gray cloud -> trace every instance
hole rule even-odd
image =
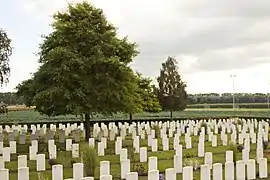
[[[128,35],[130,39],[137,42],[139,46],[140,54],[132,65],[135,69],[148,76],[157,76],[162,62],[166,60],[167,56],[171,55],[178,57],[179,65],[188,64],[186,67],[179,67],[185,73],[189,73],[201,71],[226,70],[237,68],[244,68],[264,63],[270,60],[270,25],[270,0],[199,0],[167,0],[165,4],[163,0],[139,0],[135,1],[127,0],[123,0],[113,1],[109,4],[107,0],[93,0],[94,4],[103,9],[109,20],[119,28],[120,35]],[[39,0],[42,4],[44,10],[45,0]],[[54,4],[48,3],[49,10]],[[59,8],[59,3],[54,6]],[[188,63],[192,59],[192,63]]]
[[[188,1],[179,1],[178,7],[175,8],[183,11],[187,14],[191,16],[210,17],[236,17],[251,18],[255,18],[268,17],[270,14],[269,8],[270,4],[270,1],[266,0],[255,1],[253,0],[236,0],[238,1],[232,0],[206,0],[202,1],[196,0],[192,0]]]
[[[157,72],[150,72],[145,67],[157,67],[156,63],[160,63],[166,59],[165,56],[172,55],[182,55],[193,56],[197,58],[196,62],[187,72],[189,73],[201,71],[227,70],[252,66],[270,61],[270,29],[269,25],[270,19],[270,1],[254,1],[248,0],[232,1],[214,0],[198,1],[192,0],[187,3],[174,3],[179,5],[175,6],[171,21],[165,23],[167,27],[163,29],[159,28],[154,33],[146,32],[149,33],[148,38],[137,39],[141,50],[141,54],[136,64],[137,68],[142,64],[141,70],[150,75]],[[152,23],[152,28],[160,26],[159,21]],[[184,30],[186,29],[191,31],[189,32]]]

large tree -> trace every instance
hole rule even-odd
[[[137,81],[138,87],[136,94],[136,100],[137,108],[132,110],[135,112],[130,112],[130,120],[132,120],[132,117],[134,113],[139,112],[145,112],[156,113],[161,111],[162,110],[158,99],[156,94],[154,90],[154,86],[151,85],[152,81],[150,78],[143,77],[140,73],[136,72],[137,77]]]
[[[32,79],[25,81],[18,86],[18,94],[23,96],[27,100],[28,104],[32,104],[36,106],[36,110],[43,114],[51,116],[80,113],[84,115],[86,131],[86,142],[90,136],[91,116],[96,113],[109,114],[120,112],[128,113],[133,112],[137,105],[135,101],[135,97],[138,87],[136,81],[137,77],[128,65],[137,54],[135,43],[130,43],[127,38],[118,38],[116,28],[106,20],[102,10],[97,8],[86,2],[76,4],[68,5],[67,11],[55,13],[52,25],[53,31],[48,35],[44,37],[44,40],[40,47],[40,57],[39,61],[41,65],[37,72],[34,74]]]
[[[160,76],[157,78],[158,84],[157,92],[160,103],[162,106],[163,110],[169,110],[170,112],[171,120],[172,118],[172,112],[175,111],[183,111],[185,108],[187,104],[187,93],[185,89],[187,85],[183,82],[181,77],[178,71],[177,62],[173,57],[168,57],[165,63],[162,63],[162,67],[160,71]]]
[[[11,54],[12,54],[11,39],[10,40],[6,32],[0,28],[0,84],[1,86],[6,83],[8,82],[10,74],[10,69],[9,62]]]

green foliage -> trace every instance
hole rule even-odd
[[[211,109],[224,108],[232,108],[232,103],[219,103],[217,104],[193,104],[187,105],[187,108],[198,109],[205,109],[206,107]],[[237,106],[240,110],[241,108],[245,109],[243,108],[250,109],[266,109],[268,108],[268,104],[266,103],[237,103]]]
[[[33,79],[29,79],[24,81],[16,87],[17,89],[18,90],[16,94],[18,97],[22,97],[25,105],[28,107],[32,106],[34,103],[34,99],[33,99],[36,93],[34,90],[33,83]]]
[[[157,92],[159,100],[162,106],[163,110],[176,111],[181,111],[185,109],[187,104],[187,93],[185,89],[186,88],[186,84],[182,81],[181,77],[178,71],[177,63],[175,59],[169,56],[165,63],[162,63],[162,68],[160,71],[160,76],[157,78],[158,84]]]
[[[44,172],[38,172],[37,176],[38,174],[38,180],[49,180],[49,178],[45,178],[44,176]]]
[[[204,127],[205,129],[205,131],[207,131],[207,127],[208,127],[206,122],[202,122],[201,127],[201,128]]]
[[[10,74],[10,68],[9,63],[10,57],[12,53],[11,40],[8,36],[6,32],[0,28],[0,85],[2,86],[3,84],[8,82]]]
[[[184,158],[183,167],[188,166],[192,166],[195,171],[200,168],[200,166],[204,163],[202,159],[198,158],[186,158],[185,160]]]
[[[267,141],[263,141],[263,148],[265,151],[268,147],[269,142]]]
[[[60,151],[60,154],[59,152],[57,158],[55,162],[58,164],[64,165],[62,166],[66,168],[70,168],[72,167],[74,163],[76,163],[80,162],[80,159],[78,158],[71,158],[67,158],[67,153],[63,153],[63,151]],[[68,154],[69,157],[72,155],[70,154]]]
[[[19,95],[23,96],[28,105],[33,104],[40,113],[52,116],[70,114],[88,114],[92,115],[96,113],[107,114],[111,114],[119,112],[124,112],[128,113],[134,111],[138,106],[135,102],[138,87],[136,83],[136,77],[133,71],[128,65],[137,54],[135,43],[130,43],[126,38],[120,39],[117,35],[116,28],[107,21],[101,9],[97,8],[86,2],[73,5],[69,5],[66,11],[55,13],[52,25],[53,30],[49,35],[44,36],[44,40],[40,47],[39,57],[40,67],[30,80],[24,82],[17,87]]]
[[[155,138],[159,138],[160,136],[160,129],[158,125],[156,123],[153,127],[153,128],[155,131]]]
[[[82,161],[84,165],[85,174],[86,176],[90,176],[94,177],[95,175],[95,171],[98,166],[98,159],[97,154],[95,148],[91,147],[90,148],[88,144],[83,144],[80,149],[80,153],[82,160]]]
[[[162,110],[157,97],[154,91],[154,89],[152,85],[151,87],[152,80],[149,78],[145,78],[139,73],[137,73],[137,81],[138,85],[136,103],[138,105],[136,111],[137,112],[150,112],[154,113],[161,112],[161,110]]]
[[[188,94],[188,104],[186,108],[199,109],[210,108],[232,108],[232,97],[229,95],[225,94],[219,95],[220,94],[214,95],[210,95],[214,93],[210,93],[208,94]],[[268,98],[267,94],[263,94],[259,95],[261,96],[255,95],[259,93],[236,93],[235,95],[238,99],[237,103],[237,107],[239,108],[260,109],[267,109],[268,107],[267,98]],[[19,96],[20,97],[16,96],[16,92],[2,92],[4,93],[0,93],[0,100],[4,102],[5,104],[10,105],[23,105],[24,103],[23,98]],[[152,89],[156,90],[156,87],[152,85]]]
[[[216,93],[201,93],[197,94],[189,94],[188,97],[188,103],[191,104],[200,104],[200,106],[204,105],[205,104],[211,104],[216,106],[212,108],[222,108],[221,105],[226,105],[226,107],[232,108],[233,93],[224,93],[220,94]],[[234,93],[235,100],[236,104],[240,106],[244,104],[245,107],[248,108],[258,107],[259,106],[265,104],[267,109],[267,99],[269,98],[270,94],[268,93]]]
[[[7,105],[3,103],[0,103],[0,114],[7,114],[8,112]]]
[[[230,142],[228,147],[228,151],[229,150],[233,151],[233,161],[236,162],[236,158],[237,156],[236,155],[239,151],[241,148],[241,146],[236,144],[232,142]],[[242,149],[240,152],[242,153]]]
[[[235,143],[231,142],[230,142],[228,147],[228,151],[229,150],[236,152],[239,151],[237,149],[237,145]]]
[[[146,176],[147,175],[147,171],[143,165],[144,164],[134,164],[133,171],[133,172],[137,172],[138,174],[138,176]]]

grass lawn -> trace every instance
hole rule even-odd
[[[151,148],[148,148],[148,157],[153,156],[158,157],[158,168],[161,173],[165,173],[165,169],[173,167],[173,157],[175,153],[173,149],[173,138],[170,138],[170,151],[162,151],[162,140],[158,138],[158,152],[151,152]],[[65,147],[65,144],[60,144],[56,142],[58,150],[58,157],[57,162],[64,165],[64,178],[72,178],[72,162],[80,160],[76,159],[71,159],[71,152],[64,151]],[[105,151],[105,157],[98,157],[99,161],[107,160],[110,161],[111,173],[114,177],[114,179],[118,179],[120,172],[120,168],[119,155],[114,155],[114,142],[108,141],[108,147]],[[211,142],[205,142],[205,152],[213,152],[213,163],[222,163],[224,166],[225,158],[225,151],[230,150],[231,146],[222,146],[221,143],[220,137],[218,137],[218,147],[211,147]],[[23,154],[28,154],[28,150],[29,144],[21,145],[17,144],[17,154],[12,155],[11,162],[6,163],[5,167],[10,170],[10,180],[17,180],[17,156]],[[130,156],[130,151],[132,147],[132,141],[130,136],[127,136],[127,139],[123,141],[123,148],[127,148],[129,152],[129,159],[131,159],[131,171],[137,171],[133,168],[137,165],[143,165],[145,175],[139,177],[139,180],[147,180],[147,176],[148,164],[139,162],[139,154],[134,154],[134,156]],[[183,134],[180,139],[180,142],[183,146],[183,163],[184,167],[188,159],[194,158],[201,159],[201,163],[205,162],[203,158],[197,158],[197,145],[199,140],[198,137],[192,136],[192,149],[184,149],[185,146]],[[28,160],[28,166],[30,170],[30,180],[38,180],[38,174],[36,171],[36,162]],[[51,168],[49,164],[47,158],[46,171],[41,174],[46,179],[51,180]],[[39,153],[45,153],[48,159],[47,144],[43,143],[39,143]],[[256,154],[256,144],[251,144],[250,158],[255,160]],[[194,171],[194,179],[199,180],[200,178],[200,171]],[[147,140],[140,140],[140,147],[147,147]],[[236,153],[236,160],[242,160],[242,153]],[[99,178],[99,168],[96,168],[95,179]],[[183,180],[180,173],[176,179]],[[268,159],[268,167],[270,167],[270,159]],[[8,141],[5,141],[5,145],[7,145]],[[270,172],[270,168],[268,168],[269,174]],[[258,165],[256,170],[258,171]],[[207,139],[207,136],[204,137]]]
[[[226,117],[230,116],[251,117],[270,117],[270,110],[268,109],[226,109],[222,108],[220,109],[188,109],[182,112],[174,112],[173,115],[175,117],[182,118],[213,117]],[[8,113],[8,116],[4,115],[0,115],[0,123],[8,122],[21,123],[25,122],[50,121],[63,121],[76,120],[80,121],[80,117],[78,115],[77,117],[73,115],[63,116],[49,117],[42,115],[37,112],[33,110],[26,110],[22,111],[12,111]],[[133,118],[136,119],[143,119],[152,118],[150,119],[159,118],[169,118],[170,112],[161,112],[159,113],[145,113],[135,114]],[[129,115],[125,114],[120,114],[120,113],[113,116],[97,116],[93,118],[98,120],[102,120],[123,119],[129,119]]]

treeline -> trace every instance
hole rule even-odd
[[[218,93],[209,93],[207,94],[189,94],[188,97],[188,103],[189,105],[200,104],[216,104],[215,107],[221,105],[219,104],[227,104],[228,107],[232,105],[229,105],[232,103],[233,95],[230,93],[216,94]],[[238,104],[250,104],[250,105],[247,106],[252,106],[251,104],[257,103],[267,103],[268,101],[268,96],[267,94],[259,93],[236,93],[235,96],[235,103]],[[18,97],[15,92],[8,92],[4,93],[0,93],[0,104],[1,102],[10,106],[15,105],[23,105],[24,101],[22,97]],[[242,105],[237,105],[240,106]]]
[[[23,105],[24,103],[24,99],[21,97],[17,96],[15,92],[8,92],[4,93],[0,93],[0,103],[3,103],[9,106],[19,105]]]
[[[232,103],[233,99],[233,94],[231,93],[225,93],[221,94],[213,93],[209,93],[205,94],[189,94],[188,97],[188,104],[217,104]],[[260,103],[267,103],[268,101],[268,96],[267,94],[259,93],[235,93],[234,96],[236,105],[237,104],[241,104],[245,103],[249,104]]]

